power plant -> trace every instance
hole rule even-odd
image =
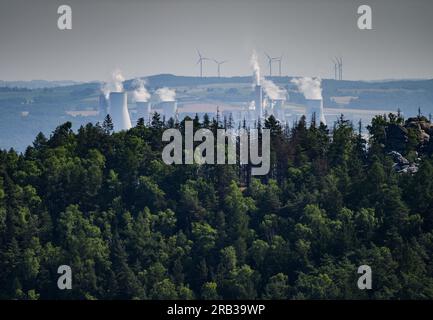
[[[130,129],[132,127],[130,118],[127,106],[127,92],[111,92],[109,96],[109,105],[110,109],[109,113],[112,119],[114,132]]]
[[[285,79],[274,79],[280,82],[275,84],[271,79],[261,76],[258,56],[254,50],[250,62],[253,71],[252,98],[246,102],[236,101],[230,106],[230,110],[224,110],[225,122],[229,120],[232,126],[255,125],[258,120],[272,115],[279,121],[286,124],[295,116],[306,114],[307,121],[311,121],[314,114],[317,122],[325,123],[321,83],[321,79],[307,77],[293,78],[290,82],[295,84],[299,92],[303,94],[305,100],[294,103],[289,101],[288,86],[283,87],[281,83]],[[201,110],[191,111],[186,107],[184,89],[180,89],[182,94],[181,99],[181,109],[178,111],[178,102],[175,89],[167,87],[161,87],[153,92],[154,99],[146,87],[146,79],[138,78],[128,85],[133,90],[135,108],[132,120],[143,118],[145,123],[150,124],[152,116],[152,111],[162,114],[167,122],[170,118],[181,121],[185,115],[192,116],[202,113],[203,117],[207,112]],[[113,123],[113,128],[116,132],[130,129],[132,125],[127,103],[127,94],[122,87],[124,79],[120,74],[116,73],[110,86],[105,86],[104,93],[99,94],[99,114],[101,118],[107,114],[111,116]],[[282,57],[272,57],[266,54],[269,64],[269,72],[272,76],[272,64],[276,62],[280,65],[278,71],[281,76],[281,63]],[[197,50],[199,56],[200,76],[203,76],[203,62],[210,59],[205,57]],[[341,69],[342,59],[335,59],[335,66],[336,76],[341,77],[342,71],[336,69]],[[213,59],[217,67],[217,74],[221,77],[221,67],[227,60],[220,61]],[[203,106],[212,102],[195,100],[195,98],[188,103],[199,102]],[[107,98],[107,94],[110,90],[114,91],[109,93]],[[214,92],[210,89],[206,92]]]

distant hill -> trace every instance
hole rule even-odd
[[[0,80],[0,87],[21,88],[35,89],[44,88],[52,88],[57,87],[74,85],[82,83],[83,82],[79,82],[70,80],[53,81],[41,80],[19,81],[8,81]]]
[[[199,85],[204,85],[224,83],[249,83],[253,80],[251,76],[222,77],[205,77],[183,76],[178,76],[171,74],[160,74],[146,77],[141,77],[142,79],[146,79],[147,85],[151,87],[161,87],[165,86],[170,87],[188,86]],[[124,84],[126,89],[130,88],[131,84],[133,80],[127,80]]]

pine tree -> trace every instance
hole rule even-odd
[[[111,134],[113,130],[114,127],[113,124],[111,117],[108,113],[104,119],[102,126],[103,129],[106,134]]]

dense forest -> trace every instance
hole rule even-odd
[[[429,139],[433,126],[423,115],[405,120],[400,114],[376,116],[368,126],[368,142],[361,135],[361,124],[353,124],[341,116],[331,128],[302,118],[292,126],[282,126],[272,116],[256,126],[271,130],[271,170],[267,176],[250,176],[248,165],[165,165],[161,159],[163,131],[169,127],[183,127],[185,122],[163,121],[157,113],[148,125],[141,118],[131,130],[113,133],[109,117],[101,124],[87,124],[74,133],[69,122],[60,125],[49,138],[40,133],[23,154],[12,151],[0,151],[0,299],[433,299],[433,138]],[[72,290],[59,290],[57,285],[59,265],[71,265],[73,277]],[[358,267],[365,264],[373,268],[372,290],[358,290]],[[203,121],[194,118],[194,128],[218,129],[232,126],[230,119],[211,119],[205,115]]]

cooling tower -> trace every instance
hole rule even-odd
[[[110,115],[112,119],[113,123],[113,128],[115,132],[126,130],[130,129],[132,127],[130,118],[127,106],[127,96],[126,92],[111,92],[109,97],[110,101]]]
[[[262,88],[260,85],[256,85],[255,88],[255,105],[256,117],[258,118],[262,118],[263,112],[263,105],[262,92]]]
[[[160,103],[160,106],[163,110],[164,116],[165,114],[165,119],[167,120],[171,118],[173,118],[173,120],[176,116],[177,108],[177,102],[175,101],[164,101]]]
[[[98,105],[99,110],[99,114],[101,118],[105,118],[105,117],[108,113],[109,112],[108,107],[108,102],[106,97],[105,94],[101,93],[99,96],[99,107]]]
[[[144,101],[138,101],[136,102],[137,114],[137,118],[143,118],[145,123],[148,123],[150,120],[151,109],[151,105],[150,102]]]
[[[307,122],[310,122],[312,118],[313,114],[315,114],[315,118],[317,123],[321,122],[322,123],[326,124],[326,121],[324,116],[323,105],[323,100],[321,99],[307,99],[306,102],[306,108],[307,106],[306,114],[306,118]]]

